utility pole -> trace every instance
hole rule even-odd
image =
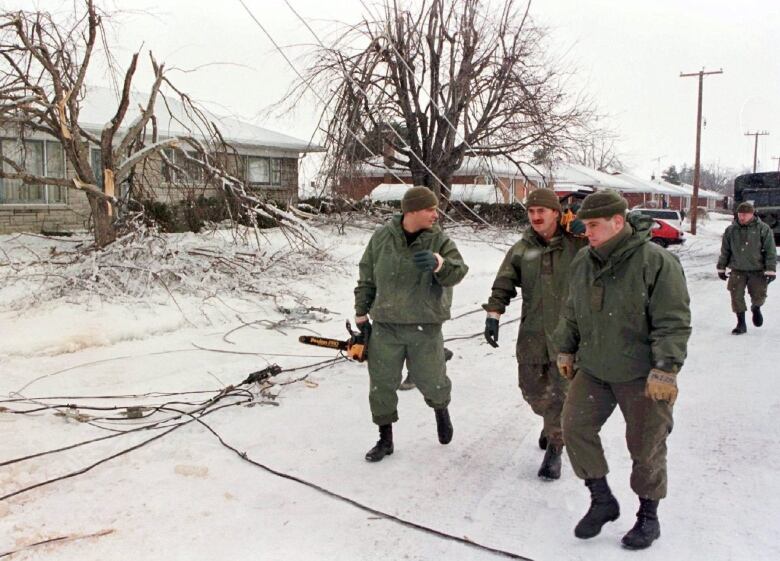
[[[680,77],[689,77],[698,76],[698,103],[697,118],[696,143],[693,194],[692,196],[690,214],[691,218],[691,234],[696,235],[699,185],[700,183],[700,157],[701,135],[702,111],[703,85],[703,78],[705,75],[720,74],[724,73],[722,70],[705,72],[703,68],[701,71],[694,73],[680,73]]]
[[[759,136],[766,136],[770,133],[766,131],[756,132],[751,133],[746,131],[745,136],[754,136],[755,139],[754,146],[753,173],[756,173],[757,165],[757,145]]]
[[[780,172],[780,157],[772,157],[772,159],[778,160],[778,170],[776,171]]]

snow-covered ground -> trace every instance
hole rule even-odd
[[[451,409],[456,436],[449,446],[438,445],[433,414],[416,391],[400,393],[395,454],[374,465],[362,457],[376,439],[367,403],[367,367],[344,361],[311,373],[305,380],[269,388],[258,399],[279,404],[227,407],[203,418],[226,441],[251,459],[397,517],[539,561],[642,558],[656,560],[780,559],[780,486],[777,476],[780,459],[780,376],[780,300],[773,285],[765,309],[766,325],[738,338],[729,334],[734,323],[725,286],[714,274],[720,235],[728,221],[715,217],[681,248],[673,248],[685,266],[692,298],[694,327],[669,444],[669,497],[660,504],[662,538],[649,550],[632,554],[620,548],[619,539],[633,524],[637,501],[629,487],[630,462],[618,411],[601,433],[611,466],[610,483],[622,506],[622,516],[593,540],[577,540],[571,530],[588,507],[588,494],[565,460],[562,479],[552,483],[535,477],[542,455],[536,442],[541,424],[522,400],[517,384],[513,352],[517,323],[502,328],[499,349],[491,349],[480,336],[446,343],[456,353],[448,368],[454,385]],[[12,559],[314,560],[319,559],[489,560],[500,556],[407,527],[247,463],[226,448],[202,425],[194,422],[80,475],[0,501],[0,554],[21,549]],[[371,231],[348,227],[346,236],[323,228],[318,240],[336,262],[324,268],[315,260],[306,261],[309,275],[275,276],[257,292],[279,293],[286,304],[258,294],[256,298],[178,296],[175,304],[163,291],[133,301],[68,297],[36,302],[33,294],[43,286],[40,277],[0,290],[0,399],[37,398],[42,403],[117,406],[203,400],[215,394],[103,399],[78,397],[215,390],[237,383],[272,362],[289,369],[329,358],[333,353],[297,343],[299,334],[344,337],[344,320],[351,317],[356,264]],[[0,462],[112,434],[87,422],[79,414],[119,417],[119,411],[73,410],[17,415],[9,411],[32,408],[28,402],[4,402],[0,411]],[[452,321],[445,325],[446,338],[482,333],[484,314],[478,311],[505,250],[518,235],[459,231],[453,235],[472,269],[455,291]],[[0,466],[0,495],[81,469],[161,433],[142,430],[59,453]],[[0,242],[10,255],[21,241],[36,252],[46,252],[52,240],[6,236]],[[100,426],[125,430],[146,420],[101,420]],[[312,369],[280,374],[274,382],[294,381]],[[32,544],[59,537],[75,538],[26,548]],[[519,316],[519,302],[512,305],[507,321]],[[22,297],[29,298],[30,306],[13,306]],[[295,312],[295,305],[324,309]]]

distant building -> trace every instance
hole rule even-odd
[[[528,166],[523,166],[523,173],[513,163],[501,158],[482,158],[470,157],[464,159],[464,163],[454,175],[451,182],[454,192],[463,192],[474,193],[476,200],[494,199],[504,203],[509,203],[523,200],[529,189],[534,189],[541,176]],[[382,190],[388,190],[387,186],[405,183],[412,185],[411,172],[406,168],[396,167],[379,157],[375,157],[362,164],[352,176],[342,178],[336,190],[338,194],[354,199],[369,197],[374,189],[382,185]],[[483,189],[487,193],[480,193]]]

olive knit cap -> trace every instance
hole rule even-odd
[[[581,220],[597,218],[609,218],[615,215],[624,215],[628,207],[627,201],[618,192],[611,190],[605,190],[592,193],[584,199],[582,205],[577,214],[577,218]]]
[[[417,211],[438,206],[438,200],[435,194],[428,188],[424,186],[415,186],[408,189],[405,193],[401,201],[401,208],[404,213]]]
[[[539,188],[530,192],[527,196],[525,202],[525,207],[527,208],[533,206],[548,208],[562,213],[562,208],[558,197],[553,190],[545,188]]]
[[[745,202],[740,203],[737,208],[737,213],[753,213],[755,209],[754,209],[753,205],[749,202],[745,201]]]

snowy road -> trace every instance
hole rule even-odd
[[[454,388],[451,409],[456,434],[450,446],[438,445],[433,414],[416,391],[401,393],[394,454],[378,464],[367,464],[362,457],[377,437],[368,412],[366,366],[345,362],[314,373],[304,382],[274,388],[279,406],[229,407],[205,419],[230,444],[255,460],[397,517],[539,561],[648,559],[717,561],[780,559],[780,484],[777,479],[780,403],[780,298],[773,284],[765,310],[766,325],[738,338],[729,334],[734,323],[725,286],[713,273],[724,220],[714,220],[678,252],[688,275],[694,322],[688,360],[680,376],[680,397],[675,408],[675,427],[669,441],[669,496],[659,508],[663,536],[648,552],[628,553],[619,546],[620,537],[633,525],[637,501],[628,485],[630,464],[618,411],[601,432],[611,467],[610,482],[623,510],[620,518],[591,541],[576,540],[571,530],[588,506],[588,493],[564,459],[563,477],[558,482],[544,482],[535,477],[542,455],[536,443],[541,424],[522,400],[517,384],[513,353],[517,324],[502,328],[499,349],[491,349],[480,337],[449,342],[456,355],[448,365]],[[220,559],[319,559],[490,560],[500,556],[424,533],[375,516],[295,482],[277,477],[241,460],[195,422],[81,475],[0,502],[0,554],[63,535],[75,538],[25,549],[11,559],[98,560],[134,558],[198,561]],[[234,351],[329,356],[327,352],[297,344],[297,336],[307,332],[287,327],[286,334],[260,327],[239,329],[225,342],[223,335],[241,324],[229,314],[207,326],[190,327],[173,304],[138,306],[131,312],[116,304],[91,305],[57,302],[22,312],[0,312],[0,398],[17,391],[26,397],[110,395],[214,389],[238,382],[267,363],[258,356],[201,351],[192,345]],[[303,325],[325,336],[342,337],[344,319],[350,317],[355,265],[370,232],[358,230],[346,237],[323,233],[323,242],[345,264],[343,271],[290,280],[291,287],[306,287],[310,305],[332,310],[326,321]],[[109,434],[104,430],[46,410],[31,416],[0,412],[0,462]],[[140,432],[0,468],[0,495],[80,469],[154,435]],[[485,299],[506,245],[495,248],[470,236],[455,237],[472,271],[455,291],[454,316],[477,309]],[[481,333],[484,315],[476,312],[446,324],[445,338]],[[268,302],[231,302],[243,320],[281,319]],[[287,368],[316,361],[308,356],[267,357]],[[139,400],[64,399],[69,402],[124,406]],[[195,313],[201,301],[179,301],[185,313]],[[519,312],[519,301],[504,318],[511,321]],[[295,379],[295,372],[279,376],[278,382]],[[108,425],[126,429],[130,420]]]

